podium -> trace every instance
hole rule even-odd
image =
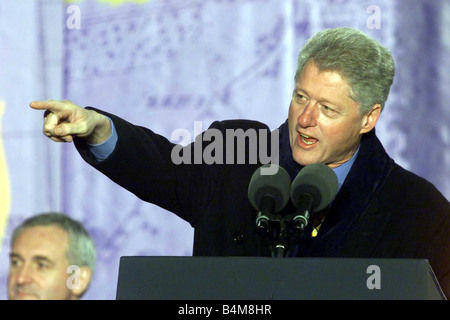
[[[363,300],[391,299],[414,300],[441,300],[446,299],[428,261],[417,259],[376,259],[354,258],[277,258],[255,257],[175,257],[153,256],[125,256],[120,259],[116,299],[123,300],[270,300],[352,299]]]

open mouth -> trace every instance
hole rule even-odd
[[[305,144],[308,145],[312,145],[318,142],[318,139],[315,138],[311,136],[301,133],[299,133],[301,141]]]

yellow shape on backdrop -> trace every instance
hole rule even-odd
[[[9,177],[6,158],[6,154],[4,150],[2,136],[2,124],[1,120],[5,110],[5,106],[4,102],[0,101],[0,249],[1,251],[3,237],[7,226],[9,213],[10,209],[11,199]]]

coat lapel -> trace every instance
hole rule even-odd
[[[375,129],[363,136],[358,155],[326,218],[323,225],[323,235],[316,245],[318,252],[328,256],[356,255],[369,254],[375,245],[387,222],[386,214],[378,211],[374,205],[377,193],[384,184],[394,165],[393,161],[387,154],[375,134]],[[346,241],[356,237],[358,241]]]

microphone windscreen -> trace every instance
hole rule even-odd
[[[313,204],[312,211],[319,211],[325,208],[334,198],[338,190],[338,181],[335,172],[329,167],[324,164],[318,163],[308,165],[301,169],[292,183],[291,192],[291,199],[295,206],[299,207],[302,195],[308,193],[313,196]]]
[[[260,167],[254,172],[251,178],[248,189],[248,198],[254,208],[260,210],[262,198],[266,196],[271,196],[275,201],[274,213],[279,211],[286,206],[287,202],[289,201],[290,193],[291,180],[289,175],[283,167],[273,164],[268,164]],[[270,171],[272,174],[266,174]],[[270,170],[267,169],[272,166]]]

